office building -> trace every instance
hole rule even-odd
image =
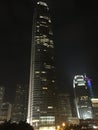
[[[76,75],[75,77],[74,75],[73,84],[74,94],[75,100],[75,104],[77,113],[77,117],[80,119],[93,119],[93,113],[91,101],[91,97],[89,89],[86,82],[85,76],[81,75]]]
[[[41,0],[39,1],[35,1],[34,6],[33,16],[32,35],[31,55],[30,76],[29,92],[28,111],[27,122],[34,126],[35,129],[43,129],[43,127],[49,129],[52,127],[53,129],[55,126],[55,114],[56,110],[55,99],[56,95],[55,94],[56,85],[55,62],[55,55],[53,37],[53,33],[51,28],[52,24],[50,16],[50,13],[48,5],[45,1]]]

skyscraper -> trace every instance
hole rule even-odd
[[[55,98],[56,78],[55,69],[56,71],[55,64],[55,57],[54,48],[53,35],[51,27],[52,25],[48,6],[46,2],[41,0],[34,3],[33,21],[32,30],[32,36],[31,55],[30,76],[29,91],[28,112],[27,121],[27,122],[34,126],[37,129],[41,129],[43,126],[48,128],[50,127],[54,127],[55,125],[55,111],[56,107],[55,102]]]
[[[77,75],[74,77],[73,84],[74,92],[75,100],[75,104],[78,118],[81,119],[92,119],[93,118],[93,114],[91,101],[91,97],[89,89],[86,82],[85,76],[81,75]]]

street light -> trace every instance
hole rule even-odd
[[[60,126],[58,124],[57,129],[58,130],[60,130]]]
[[[65,127],[65,123],[63,121],[62,126]]]

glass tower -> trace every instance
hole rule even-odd
[[[32,34],[31,54],[30,75],[29,92],[28,111],[27,122],[37,129],[40,129],[44,127],[52,127],[52,129],[55,125],[55,112],[56,107],[55,102],[55,90],[56,86],[55,61],[54,45],[53,38],[53,34],[51,28],[51,20],[47,3],[44,1],[37,1],[34,5],[33,19]]]
[[[78,118],[81,119],[92,119],[93,117],[93,113],[91,101],[91,97],[90,94],[89,89],[86,82],[85,76],[81,75],[77,75],[74,77],[73,84],[74,92],[75,100],[75,104]]]

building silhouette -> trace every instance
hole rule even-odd
[[[12,104],[8,102],[3,102],[1,106],[0,115],[0,123],[4,123],[6,121],[10,121],[11,119],[11,114],[12,108]]]
[[[93,109],[94,117],[94,119],[98,121],[98,98],[92,98],[91,100]]]
[[[56,94],[55,96],[56,82],[56,76],[55,59],[55,55],[53,38],[52,26],[50,15],[49,8],[46,2],[41,0],[34,3],[33,19],[32,32],[32,37],[31,52],[31,56],[30,75],[29,92],[28,111],[27,122],[34,126],[34,128],[39,129],[40,127],[40,129],[44,127],[54,127],[55,125],[55,119],[56,107],[55,102]]]
[[[57,113],[57,120],[56,120],[58,125],[62,125],[63,122],[69,122],[69,119],[73,118],[72,117],[71,103],[71,98],[69,94],[64,92],[58,92],[58,94],[57,99],[58,99],[57,102],[58,100],[58,104],[57,107],[58,105],[57,110],[58,110]]]
[[[5,89],[5,87],[4,86],[0,86],[0,107],[1,109],[2,104],[4,101]]]
[[[12,105],[10,103],[6,102],[4,102],[5,94],[5,87],[4,86],[0,86],[0,123],[4,122],[5,120],[8,121],[11,119],[11,109]]]
[[[75,77],[74,75],[73,84],[74,94],[75,100],[75,104],[76,108],[77,116],[79,119],[84,119],[82,120],[87,119],[93,119],[93,112],[92,108],[91,97],[89,89],[86,82],[85,76],[81,75],[76,75]]]
[[[27,113],[27,86],[19,84],[17,84],[16,89],[15,99],[12,107],[12,114],[11,118],[12,122],[20,123],[18,122],[22,121],[26,121]]]

